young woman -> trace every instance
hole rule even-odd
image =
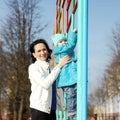
[[[31,116],[32,120],[50,120],[50,116],[52,100],[52,85],[53,83],[56,79],[60,72],[62,67],[69,62],[70,58],[69,56],[66,56],[60,59],[60,61],[56,67],[52,69],[50,60],[51,58],[51,54],[52,52],[48,45],[46,41],[42,39],[40,39],[35,41],[30,45],[30,49],[32,60],[33,63],[30,65],[28,69],[29,77],[31,84],[31,89],[30,102]]]

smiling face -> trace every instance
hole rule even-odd
[[[33,56],[37,59],[44,61],[46,61],[48,57],[48,51],[45,45],[46,44],[40,43],[36,44],[34,47],[34,51]]]

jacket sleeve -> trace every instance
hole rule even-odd
[[[40,69],[38,70],[35,65],[30,65],[29,69],[28,67],[29,78],[31,83],[36,83],[42,85],[40,86],[46,89],[50,89],[48,88],[51,87],[53,83],[56,79],[58,75],[60,72],[60,68],[57,66],[52,70],[50,74],[47,73],[49,71],[46,71],[46,75],[47,74],[48,74],[45,78],[45,76],[41,68],[41,71]]]

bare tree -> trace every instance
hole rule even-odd
[[[6,73],[5,72],[7,68],[6,63],[5,65],[6,59],[5,60],[6,56],[5,58],[6,54],[3,49],[3,42],[0,42],[0,116],[2,114],[4,109],[2,109],[7,107],[5,106],[4,102],[6,94],[5,89],[5,84],[4,84],[6,80],[7,79],[3,76],[6,76]]]
[[[98,86],[94,92],[89,95],[89,106],[90,106],[95,109],[91,110],[93,111],[93,113],[101,114],[105,114],[106,110],[105,107],[106,109],[106,104],[108,100],[108,96],[107,83],[106,85],[107,79],[105,74],[102,79],[101,77],[101,84],[99,85]]]
[[[112,32],[112,36],[113,44],[111,46],[112,55],[112,59],[111,63],[108,68],[108,71],[111,71],[107,74],[109,74],[110,77],[111,75],[111,80],[108,82],[112,85],[108,88],[112,91],[111,92],[112,96],[117,96],[118,100],[118,108],[120,113],[120,24],[116,24],[115,29],[114,28]]]
[[[115,30],[114,28],[112,31],[112,43],[113,43],[110,47],[111,51],[112,55],[111,53],[111,58],[112,58],[110,63],[108,63],[108,65],[104,75],[103,76],[102,81],[101,79],[102,83],[101,86],[98,87],[95,91],[95,92],[89,95],[89,104],[92,105],[102,105],[108,103],[110,101],[109,107],[110,106],[112,107],[108,110],[112,110],[110,111],[113,112],[113,108],[114,104],[113,99],[116,97],[118,101],[118,109],[120,113],[120,24],[116,24]]]
[[[46,24],[40,24],[40,16],[41,18],[39,6],[40,4],[40,0],[6,0],[6,2],[10,10],[9,15],[6,20],[3,23],[1,35],[2,37],[2,41],[4,41],[5,45],[5,50],[7,53],[6,60],[7,69],[6,71],[7,75],[3,77],[7,78],[6,79],[6,84],[5,88],[8,100],[9,106],[9,110],[13,115],[14,113],[14,120],[22,120],[22,116],[24,112],[24,111],[28,111],[29,104],[30,84],[28,78],[28,66],[30,62],[30,57],[28,52],[30,43],[34,37],[42,31],[46,26]]]
[[[115,57],[120,58],[120,24],[116,24],[115,29],[112,30],[112,38],[113,44],[111,45],[111,49],[113,58],[117,58]]]
[[[118,100],[118,105],[119,103],[118,108],[120,111],[120,60],[116,59],[117,57],[117,55],[115,59],[114,57],[111,63],[108,67],[106,71],[106,79],[107,77],[106,83],[108,91],[108,95],[109,99],[114,99],[116,97]],[[114,107],[114,102],[113,105]]]

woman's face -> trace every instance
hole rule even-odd
[[[40,43],[38,45],[37,43],[34,47],[34,51],[33,56],[37,59],[44,61],[46,61],[48,57],[48,51],[45,45],[46,44]]]

